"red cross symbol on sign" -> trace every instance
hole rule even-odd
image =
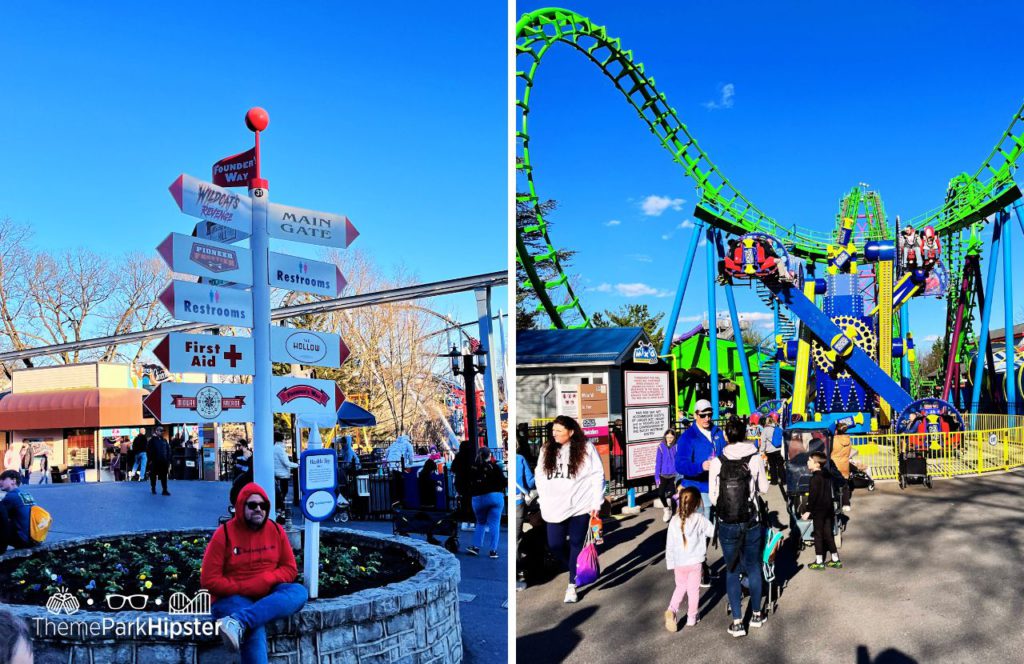
[[[242,354],[237,352],[235,344],[231,344],[229,350],[224,353],[224,359],[230,362],[231,367],[233,368],[237,366],[237,362],[243,358]]]

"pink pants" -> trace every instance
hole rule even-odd
[[[670,610],[677,614],[684,595],[688,597],[688,607],[687,616],[689,624],[696,622],[698,610],[699,594],[699,586],[702,565],[698,564],[683,566],[674,568],[675,582],[675,588],[669,606]]]

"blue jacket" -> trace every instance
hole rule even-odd
[[[13,540],[9,542],[14,548],[26,548],[32,545],[30,534],[30,522],[31,506],[35,503],[31,495],[23,492],[18,487],[9,491],[0,503],[0,509],[5,510],[12,527]]]
[[[523,456],[517,454],[516,485],[517,483],[516,496],[516,505],[523,504],[523,490],[529,491],[531,489],[535,488],[535,480],[526,460]]]
[[[675,479],[676,472],[674,454],[678,450],[669,448],[668,444],[663,440],[658,448],[656,456],[655,473],[654,477],[656,486],[659,485],[662,478]]]
[[[721,455],[726,443],[723,432],[716,426],[712,426],[711,433],[712,444],[698,429],[697,425],[693,424],[680,437],[676,444],[675,468],[680,480],[679,484],[684,487],[693,486],[703,493],[708,493],[708,471],[703,469],[702,464],[714,456]]]

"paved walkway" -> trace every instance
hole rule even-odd
[[[160,528],[216,527],[219,516],[227,513],[229,484],[224,482],[170,481],[169,486],[170,495],[152,495],[148,483],[134,482],[44,485],[30,485],[29,490],[41,505],[51,512],[54,522],[48,541],[108,533]],[[503,661],[507,658],[508,584],[507,532],[503,528],[499,560],[467,556],[464,552],[471,533],[461,533],[462,553],[457,555],[461,566],[460,596],[465,662],[479,664]],[[356,530],[392,533],[391,522],[370,522],[353,520],[344,525]],[[327,521],[325,528],[342,527]],[[301,516],[296,507],[297,525],[301,523]]]
[[[794,559],[794,549],[786,549],[779,572],[787,581],[777,611],[764,626],[739,639],[728,636],[724,581],[702,591],[700,624],[673,634],[665,630],[662,617],[674,584],[664,564],[665,526],[659,509],[649,509],[609,526],[602,554],[602,577],[593,587],[582,590],[578,605],[562,605],[566,574],[517,594],[517,657],[519,661],[657,662],[874,663],[1024,661],[1024,635],[1020,627],[1024,598],[1024,471],[934,482],[933,491],[917,485],[902,491],[892,482],[879,482],[876,492],[858,491],[854,496],[852,517],[840,552],[845,569],[816,571],[805,568],[813,559],[813,546]],[[776,486],[770,490],[770,508],[777,513],[784,508]],[[720,569],[720,550],[711,550],[708,558]]]

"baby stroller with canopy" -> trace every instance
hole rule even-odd
[[[838,474],[831,460],[832,444],[832,430],[829,426],[813,422],[794,424],[783,432],[786,458],[787,509],[791,523],[791,530],[794,536],[799,538],[799,547],[801,551],[813,542],[813,521],[801,519],[810,489],[811,472],[807,464],[810,453],[820,452],[826,456],[827,468],[835,478]],[[838,491],[833,491],[833,502],[835,507],[834,534],[837,547],[842,546],[842,532],[845,528],[846,520],[841,508],[841,498]]]

